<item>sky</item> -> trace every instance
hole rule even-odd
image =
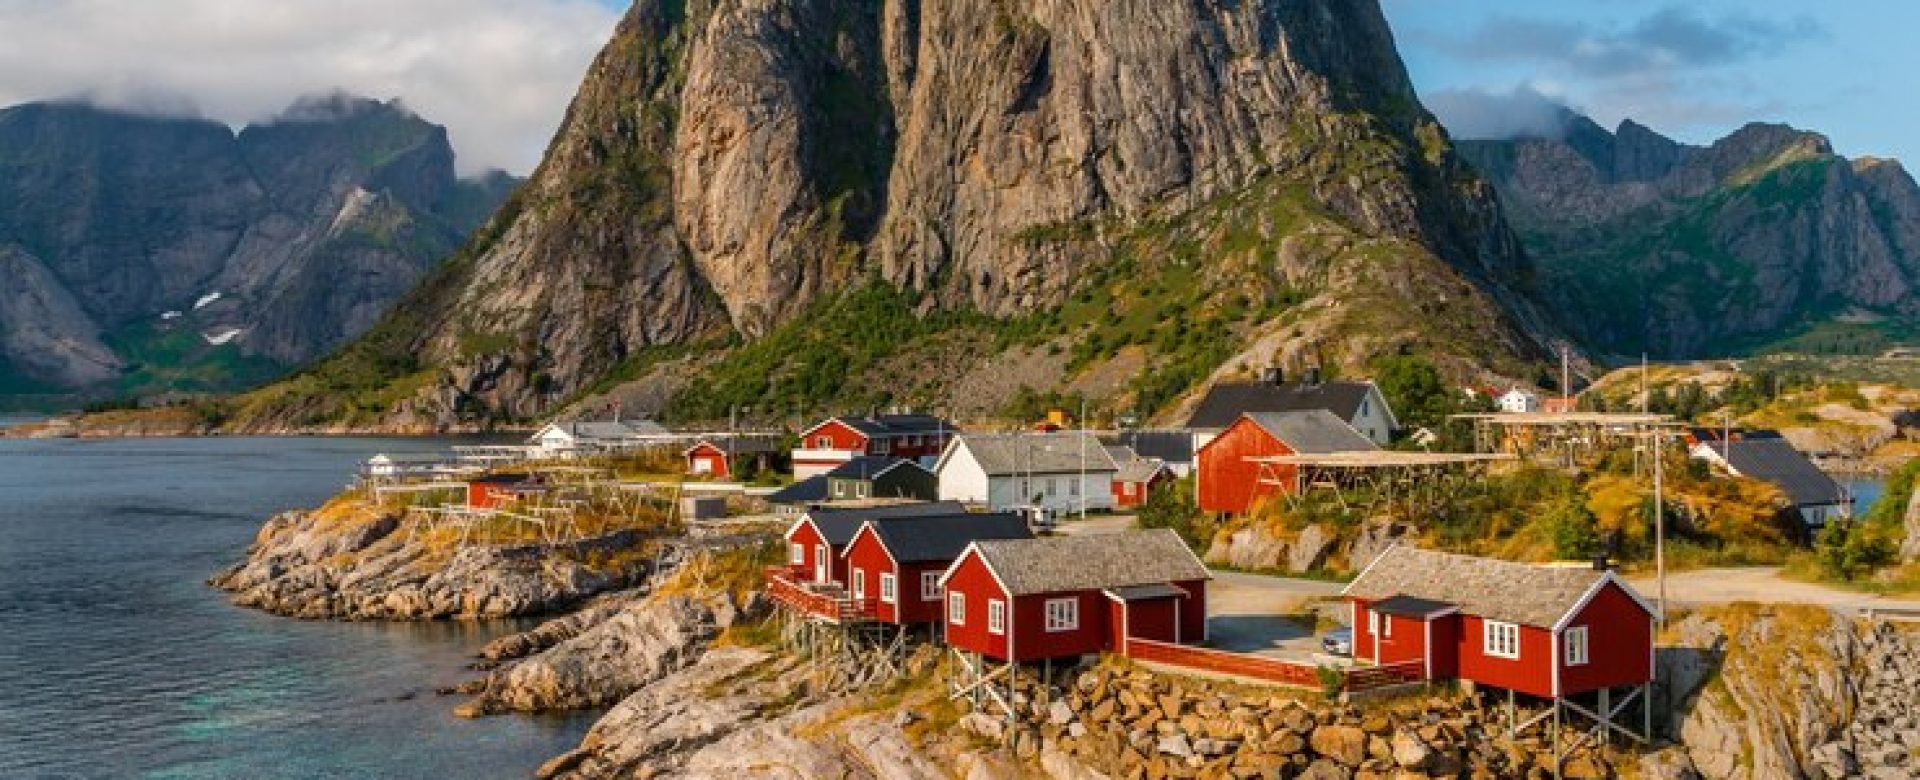
[[[398,97],[426,118],[448,126],[464,173],[499,167],[524,175],[537,163],[588,65],[617,23],[623,0],[0,0],[0,104],[75,97],[142,111],[197,114],[236,125],[272,117],[302,95],[342,90],[376,98]],[[1610,127],[1629,117],[1685,142],[1707,143],[1750,121],[1781,121],[1827,134],[1843,154],[1920,158],[1920,91],[1910,87],[1920,61],[1911,30],[1920,29],[1920,4],[1909,0],[1847,0],[1817,4],[1796,0],[1381,0],[1422,98],[1459,138],[1549,132],[1552,105],[1566,104]]]

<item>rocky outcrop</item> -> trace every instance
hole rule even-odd
[[[1679,144],[1628,120],[1613,134],[1568,111],[1560,137],[1461,142],[1460,149],[1491,178],[1542,271],[1542,293],[1588,341],[1624,355],[1647,349],[1658,355],[1682,357],[1725,353],[1727,342],[1782,339],[1809,325],[1838,319],[1856,329],[1889,319],[1908,320],[1920,313],[1920,188],[1894,160],[1840,158],[1823,136],[1779,125],[1751,124],[1705,148]]]
[[[460,181],[446,133],[399,105],[336,95],[304,99],[279,117],[239,131],[209,120],[128,114],[77,103],[34,103],[0,110],[0,226],[0,263],[8,266],[0,293],[0,346],[10,367],[0,379],[0,390],[24,378],[63,390],[97,387],[128,375],[141,391],[184,390],[219,390],[262,380],[259,366],[228,375],[241,355],[278,368],[312,359],[366,330],[505,199],[516,181],[501,174]],[[128,354],[116,354],[102,342],[108,336]],[[177,356],[177,362],[154,363],[159,354]]]
[[[1299,288],[1328,297],[1290,320],[1289,359],[1326,358],[1357,366],[1384,349],[1428,338],[1483,361],[1537,356],[1542,322],[1522,300],[1528,266],[1489,189],[1455,157],[1442,129],[1419,105],[1376,3],[1341,0],[1174,3],[968,0],[936,4],[899,0],[854,7],[815,0],[636,2],[588,74],[546,158],[520,198],[373,335],[321,370],[367,382],[366,394],[398,398],[375,413],[404,424],[536,418],[622,364],[646,363],[664,347],[735,334],[750,340],[807,314],[812,304],[871,278],[913,293],[915,317],[943,307],[1011,318],[1058,306],[1089,277],[1141,255],[1173,255],[1164,239],[1191,245],[1200,275],[1243,309]],[[333,389],[291,388],[262,395],[246,414],[281,420],[361,414]],[[1379,343],[1341,338],[1383,312],[1417,314],[1420,325],[1378,334]]]
[[[1677,731],[1690,767],[1706,778],[1900,778],[1913,776],[1920,760],[1920,705],[1913,696],[1920,678],[1920,635],[1891,623],[1861,623],[1814,607],[1736,605],[1690,616],[1674,626],[1679,648],[1662,652],[1661,676],[1676,688],[1680,716]]]
[[[1900,549],[1901,560],[1909,562],[1920,561],[1920,490],[1916,490],[1910,498],[1903,520],[1904,534]]]
[[[1257,519],[1222,527],[1209,546],[1205,558],[1208,563],[1248,570],[1305,573],[1333,568],[1357,571],[1401,539],[1418,531],[1410,525],[1386,518],[1376,518],[1344,533],[1325,524],[1311,524],[1298,531],[1290,531],[1278,523]]]
[[[289,512],[273,518],[260,531],[245,560],[211,579],[211,585],[231,592],[233,603],[287,616],[314,619],[422,620],[444,618],[495,618],[549,614],[569,608],[594,595],[634,583],[646,574],[643,563],[606,572],[584,564],[594,552],[631,549],[642,539],[631,530],[567,545],[473,546],[450,548],[401,532],[403,519],[352,500],[341,500],[313,512]]]

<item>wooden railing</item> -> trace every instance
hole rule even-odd
[[[842,590],[826,591],[797,580],[789,567],[777,566],[764,569],[768,596],[780,604],[809,616],[844,623],[861,622],[874,619],[874,614],[866,604],[846,597]]]
[[[1182,645],[1131,637],[1124,644],[1123,655],[1136,660],[1205,672],[1230,675],[1283,685],[1315,689],[1326,688],[1320,677],[1320,666],[1263,656]],[[1424,681],[1424,663],[1417,661],[1379,666],[1354,666],[1337,669],[1341,676],[1340,691],[1354,693],[1399,684]]]

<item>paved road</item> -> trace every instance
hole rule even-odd
[[[1861,609],[1867,608],[1920,610],[1920,601],[1895,599],[1782,578],[1778,566],[1704,569],[1668,574],[1667,579],[1667,599],[1679,606],[1729,603],[1739,601],[1806,604],[1834,608]],[[1652,575],[1638,574],[1627,579],[1633,586],[1650,599],[1657,597],[1657,583]]]

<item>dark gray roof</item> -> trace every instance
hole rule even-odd
[[[955,447],[965,446],[987,475],[1038,474],[1058,474],[1073,473],[1083,469],[1089,472],[1113,472],[1118,468],[1106,449],[1093,434],[1080,431],[1062,431],[1046,433],[963,434],[956,441]]]
[[[768,501],[777,504],[793,505],[813,503],[826,500],[828,492],[828,481],[825,475],[816,475],[784,487],[768,496]]]
[[[1351,421],[1373,386],[1366,382],[1323,382],[1318,384],[1290,383],[1242,382],[1217,384],[1210,388],[1196,405],[1185,426],[1190,429],[1217,430],[1226,428],[1243,414],[1251,412],[1280,412],[1319,409],[1329,411],[1342,420]]]
[[[1843,495],[1840,486],[1833,478],[1823,472],[1784,438],[1747,438],[1734,440],[1730,445],[1719,442],[1711,444],[1712,449],[1721,453],[1733,470],[1739,475],[1772,483],[1779,487],[1796,506],[1815,506],[1841,503]]]
[[[1158,458],[1169,463],[1191,463],[1193,459],[1193,437],[1190,432],[1181,430],[1130,430],[1120,432],[1115,438],[1115,443],[1129,447],[1139,456],[1145,458]]]
[[[696,448],[701,444],[710,444],[730,455],[760,454],[777,452],[782,449],[779,437],[765,434],[730,434],[704,438],[688,449]]]
[[[844,424],[868,436],[893,435],[908,435],[945,432],[951,433],[957,430],[952,423],[936,416],[924,414],[901,414],[860,417],[843,417],[835,418]]]
[[[955,515],[874,519],[866,523],[880,539],[898,563],[950,561],[957,557],[974,541],[993,540],[1029,539],[1033,537],[1026,519],[1017,513],[972,514],[963,513]]]
[[[1182,596],[1185,592],[1178,588],[1165,584],[1147,584],[1149,585],[1128,586],[1109,589],[1112,594],[1123,601],[1139,601]]]
[[[1246,417],[1299,454],[1318,454],[1334,452],[1363,451],[1377,450],[1378,446],[1344,420],[1325,410],[1314,409],[1288,412],[1249,412]]]
[[[967,510],[958,502],[947,501],[943,502],[918,502],[854,508],[816,508],[802,518],[812,522],[829,544],[840,546],[847,544],[862,525],[871,520],[888,518],[921,517],[964,514]]]
[[[1375,603],[1370,606],[1373,611],[1385,614],[1417,618],[1424,618],[1451,609],[1458,608],[1454,604],[1404,595],[1399,595]]]
[[[879,456],[857,456],[826,473],[831,478],[871,480],[894,468],[902,466],[919,469],[918,465],[904,459]]]
[[[981,555],[1012,596],[1097,589],[1102,590],[1212,578],[1208,571],[1177,534],[1167,528],[1112,534],[1102,534],[1007,541],[983,541],[976,544]]]
[[[1606,573],[1587,566],[1542,566],[1418,549],[1401,543],[1380,554],[1342,593],[1372,602],[1401,597],[1458,605],[1464,613],[1490,619],[1540,627],[1554,627]]]

